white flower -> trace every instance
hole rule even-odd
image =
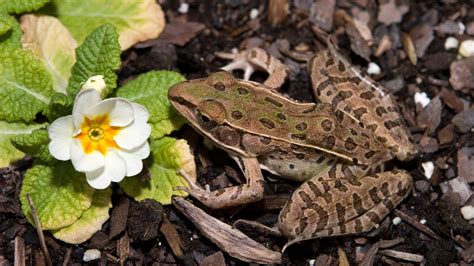
[[[98,91],[102,99],[106,96],[108,92],[106,86],[105,80],[103,75],[97,75],[91,77],[82,85],[81,90],[94,89]]]
[[[51,140],[49,144],[49,151],[56,159],[65,161],[70,160],[77,171],[85,173],[88,183],[96,189],[103,189],[109,186],[111,182],[119,182],[126,176],[132,176],[138,174],[143,167],[142,160],[149,156],[150,150],[147,140],[151,132],[151,127],[147,122],[149,114],[145,107],[122,98],[112,98],[101,100],[99,93],[96,89],[82,90],[76,97],[74,104],[72,115],[59,118],[49,126],[48,133]]]

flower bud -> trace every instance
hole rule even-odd
[[[89,78],[82,86],[81,90],[94,89],[98,91],[100,95],[100,96],[103,100],[106,96],[108,92],[104,78],[104,76],[102,75],[97,75]]]

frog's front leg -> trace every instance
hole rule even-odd
[[[236,161],[244,173],[247,181],[245,184],[216,190],[210,192],[198,187],[198,186],[191,184],[191,188],[178,187],[179,190],[185,191],[208,207],[213,209],[226,208],[245,204],[261,200],[264,194],[264,181],[258,160],[255,158],[249,158],[235,157]]]
[[[355,234],[369,231],[373,228],[398,204],[403,200],[410,190],[412,183],[411,176],[404,170],[395,170],[366,176],[358,179],[334,178],[343,176],[348,167],[338,165],[331,169],[326,176],[318,176],[306,182],[294,192],[291,198],[279,215],[279,227],[281,231],[289,240],[287,246],[298,241],[322,237]]]

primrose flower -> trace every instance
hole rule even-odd
[[[48,133],[51,140],[49,144],[49,151],[56,159],[64,161],[70,160],[77,171],[85,173],[88,183],[96,189],[103,189],[109,186],[111,182],[119,182],[126,176],[132,176],[138,174],[143,167],[142,160],[149,156],[150,150],[147,140],[151,132],[151,127],[147,122],[149,114],[145,107],[122,98],[111,98],[102,100],[97,89],[88,89],[80,91],[75,99],[72,115],[59,118],[49,126]]]

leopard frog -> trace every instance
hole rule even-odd
[[[215,208],[224,208],[260,200],[263,196],[263,181],[261,168],[283,177],[304,182],[293,194],[279,215],[279,229],[292,243],[313,238],[360,233],[370,231],[398,204],[406,197],[412,185],[412,178],[405,170],[382,171],[384,162],[396,157],[404,161],[411,158],[417,153],[413,141],[389,95],[369,78],[363,76],[332,48],[318,52],[308,63],[315,94],[320,103],[299,103],[281,95],[263,84],[237,79],[225,71],[217,72],[204,79],[192,80],[177,84],[169,90],[169,99],[174,107],[196,131],[230,154],[242,169],[247,179],[247,183],[208,192],[195,185],[185,190],[208,207]]]

